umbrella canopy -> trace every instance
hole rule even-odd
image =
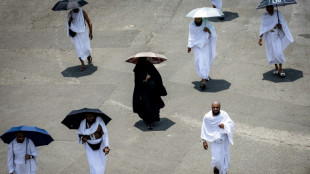
[[[16,137],[15,136],[16,133],[20,131],[24,132],[26,138],[31,139],[35,145],[35,146],[39,146],[48,145],[51,141],[52,143],[53,139],[48,133],[46,130],[37,127],[31,126],[27,126],[21,125],[23,126],[13,127],[11,128],[3,134],[1,136],[1,140],[2,138],[3,142],[8,144],[13,141]]]
[[[127,62],[135,64],[137,63],[139,58],[141,57],[145,57],[148,58],[149,61],[153,64],[158,64],[162,62],[167,60],[167,58],[163,55],[150,52],[143,52],[139,53],[133,56],[131,56],[124,62]]]
[[[84,109],[75,110],[71,111],[61,123],[68,127],[70,129],[78,129],[82,120],[84,120],[86,117],[86,113],[91,113],[95,115],[95,116],[99,116],[102,118],[106,125],[111,121],[111,118],[105,114],[100,110],[99,109],[83,108]]]
[[[186,17],[195,18],[202,18],[215,17],[219,17],[224,16],[223,12],[220,10],[216,8],[204,7],[200,8],[198,8],[193,10],[186,15]]]
[[[56,11],[69,10],[81,7],[89,3],[83,0],[63,0],[58,2],[57,2],[52,9],[54,11]]]
[[[257,9],[261,9],[265,8],[265,7],[270,5],[277,6],[283,6],[292,4],[296,4],[297,3],[296,0],[264,0],[258,5]]]

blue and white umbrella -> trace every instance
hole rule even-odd
[[[268,6],[272,5],[277,7],[280,6],[284,6],[292,4],[296,4],[297,3],[296,0],[263,0],[258,6],[256,9],[262,9],[266,7],[267,6]]]
[[[3,142],[8,144],[13,141],[16,137],[15,136],[17,132],[24,132],[25,136],[27,138],[32,140],[35,146],[40,146],[47,145],[53,141],[53,139],[46,130],[37,127],[31,126],[27,126],[21,125],[23,126],[13,127],[11,128],[3,134],[2,134],[0,138],[4,141]]]

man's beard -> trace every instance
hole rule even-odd
[[[214,116],[216,116],[220,114],[220,112],[219,110],[216,114],[213,110],[212,112]]]
[[[95,119],[92,121],[87,121],[88,124],[93,125],[91,124],[95,123]]]
[[[197,22],[195,21],[196,26],[200,26],[202,24],[202,20],[199,22]]]
[[[275,12],[268,12],[268,13],[271,17],[274,13]]]

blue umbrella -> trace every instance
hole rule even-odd
[[[31,139],[35,145],[35,146],[39,146],[48,145],[51,141],[52,143],[53,139],[46,130],[32,126],[27,126],[21,125],[23,126],[13,127],[11,128],[3,134],[2,134],[0,138],[4,141],[3,142],[8,144],[13,141],[16,137],[15,136],[16,133],[20,131],[24,132],[26,138]]]
[[[264,0],[258,5],[257,9],[262,9],[266,7],[267,6],[272,5],[277,7],[278,6],[283,6],[292,4],[296,4],[297,3],[296,0]]]

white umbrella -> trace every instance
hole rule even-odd
[[[220,10],[216,8],[204,7],[200,8],[198,8],[193,10],[186,15],[186,17],[195,18],[202,18],[215,17],[219,17],[224,16],[223,12]]]
[[[150,52],[142,52],[140,53],[139,53],[133,56],[130,56],[125,62],[136,64],[137,63],[139,58],[141,57],[145,57],[148,58],[149,61],[154,64],[158,64],[162,62],[167,60],[167,58],[163,55]]]

